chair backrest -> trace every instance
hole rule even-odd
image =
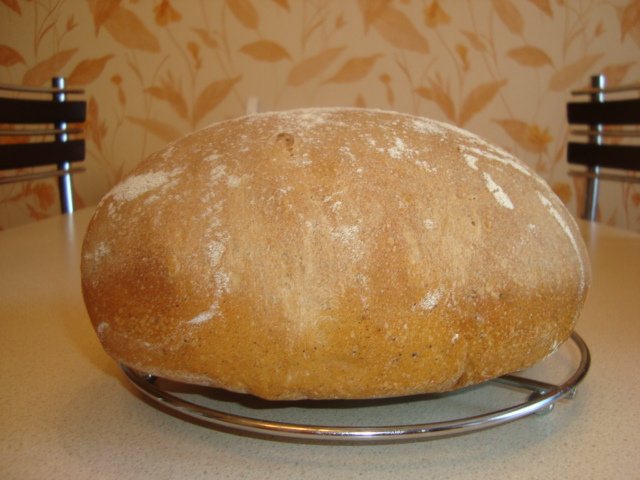
[[[84,122],[86,118],[86,103],[84,99],[68,100],[69,95],[84,94],[82,90],[65,88],[64,77],[53,77],[51,88],[28,87],[0,84],[0,170],[17,170],[13,174],[0,176],[0,184],[34,180],[49,177],[57,177],[60,194],[60,207],[62,213],[71,213],[74,209],[74,196],[71,174],[81,172],[83,168],[71,167],[71,163],[82,161],[85,157]],[[55,166],[45,170],[37,167]]]
[[[571,134],[586,139],[581,142],[569,141],[567,148],[567,163],[587,166],[586,170],[569,172],[575,176],[584,176],[587,180],[587,186],[583,218],[595,221],[597,208],[600,180],[611,180],[631,182],[640,182],[640,177],[633,175],[630,171],[640,171],[640,100],[640,84],[611,87],[607,87],[605,75],[598,75],[591,78],[591,88],[571,92],[576,96],[588,96],[588,101],[567,103],[567,117],[570,125],[582,125],[582,129],[572,129]],[[608,173],[602,169],[626,170],[626,173]]]

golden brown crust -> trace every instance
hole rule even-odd
[[[389,112],[354,109],[312,109],[254,115],[219,123],[181,139],[146,160],[102,200],[90,224],[83,247],[82,270],[83,291],[90,318],[107,352],[120,362],[160,376],[254,394],[270,399],[384,397],[451,390],[526,367],[554,351],[571,333],[586,296],[590,275],[586,251],[571,215],[543,181],[511,155],[462,130],[422,118]]]

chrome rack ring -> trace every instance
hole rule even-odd
[[[549,412],[557,401],[563,398],[573,399],[577,385],[585,378],[590,366],[590,353],[586,344],[578,334],[573,332],[570,339],[577,348],[580,356],[577,366],[564,382],[557,384],[514,375],[506,375],[469,389],[473,390],[492,384],[529,393],[527,399],[512,406],[474,415],[432,422],[405,423],[376,426],[370,425],[341,425],[318,423],[298,423],[259,418],[259,414],[269,410],[271,405],[277,410],[283,410],[283,405],[300,406],[300,402],[276,402],[262,401],[258,408],[250,408],[250,415],[234,413],[228,409],[214,408],[195,401],[188,400],[162,386],[162,379],[135,370],[123,364],[121,368],[133,385],[149,399],[151,403],[179,416],[208,427],[277,438],[298,439],[315,442],[395,442],[438,438],[474,432],[511,422],[535,413],[539,414]],[[344,400],[335,402],[324,402],[334,409],[340,409],[371,405],[383,408],[391,402],[400,403],[421,400],[429,402],[431,398],[440,398],[467,393],[463,391],[442,395],[426,395],[403,398],[363,401]],[[231,393],[231,400],[226,400],[228,406],[238,399],[251,396]],[[196,387],[200,396],[207,397],[207,391],[221,391],[204,387]],[[189,385],[170,382],[178,390],[189,390]],[[322,401],[311,401],[318,405],[323,405]]]

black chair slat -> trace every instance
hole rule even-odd
[[[0,170],[16,169],[55,164],[65,162],[71,162],[82,161],[85,156],[85,142],[83,138],[82,140],[72,140],[65,142],[45,142],[14,144],[2,144],[0,150]]]
[[[640,145],[624,145],[606,144],[600,145],[592,143],[578,143],[570,142],[567,146],[567,163],[583,165],[590,167],[601,166],[605,168],[614,168],[627,170],[640,171]]]
[[[567,142],[567,163],[575,165],[581,165],[586,167],[585,171],[577,173],[586,177],[585,202],[582,217],[592,222],[597,219],[598,201],[601,180],[627,181],[638,177],[627,172],[640,170],[640,146],[633,140],[640,124],[640,98],[632,93],[640,88],[640,84],[635,85],[607,87],[607,78],[603,73],[590,77],[590,89],[574,93],[587,93],[591,96],[588,101],[566,103],[567,120],[573,133],[571,126],[579,124],[587,126],[587,143]],[[605,173],[601,169],[612,169],[625,170],[626,174]],[[625,92],[626,98],[622,99],[608,94],[615,92]],[[609,126],[626,126],[630,128],[616,129],[608,129]],[[616,142],[611,141],[616,136]]]
[[[10,98],[0,98],[0,123],[18,123],[22,124],[31,123],[53,123],[60,122],[75,123],[84,122],[86,118],[86,102],[82,101],[75,101],[55,102],[51,100],[41,100]]]
[[[640,123],[640,99],[632,99],[628,100],[615,100],[603,102],[572,102],[567,104],[567,112],[569,124],[589,124],[628,125]]]
[[[84,124],[87,114],[86,100],[71,99],[66,93],[84,93],[80,90],[65,88],[65,79],[61,77],[52,77],[51,82],[52,88],[29,87],[0,84],[0,131],[0,170],[16,170],[32,167],[49,166],[53,169],[40,169],[36,172],[15,172],[2,177],[2,185],[17,182],[33,181],[50,176],[56,176],[60,200],[60,209],[62,213],[70,213],[74,211],[74,192],[71,174],[84,170],[78,167],[70,168],[70,163],[84,161],[85,154]],[[73,130],[72,137],[67,136]],[[72,124],[68,129],[65,124]]]

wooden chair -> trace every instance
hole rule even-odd
[[[71,163],[85,160],[85,144],[83,126],[86,116],[86,100],[68,100],[68,95],[83,94],[83,90],[65,88],[64,77],[53,77],[51,88],[25,87],[0,84],[0,145],[0,170],[15,170],[12,175],[0,176],[0,184],[35,180],[50,177],[57,177],[60,196],[60,207],[62,213],[74,212],[74,194],[71,175],[83,171],[82,167],[72,167]],[[46,166],[55,168],[41,169]]]
[[[587,177],[587,184],[584,213],[583,218],[593,221],[596,217],[600,180],[610,180],[630,182],[640,182],[640,177],[633,175],[631,171],[640,171],[640,96],[640,84],[612,87],[607,87],[605,75],[598,75],[591,78],[591,88],[571,92],[576,96],[588,96],[588,102],[570,102],[566,105],[569,125],[581,124],[583,128],[570,130],[572,135],[584,137],[587,141],[568,143],[567,154],[568,163],[586,166],[586,170],[569,172],[571,175]],[[610,169],[627,171],[622,173],[606,172]],[[620,94],[625,98],[617,98]]]

